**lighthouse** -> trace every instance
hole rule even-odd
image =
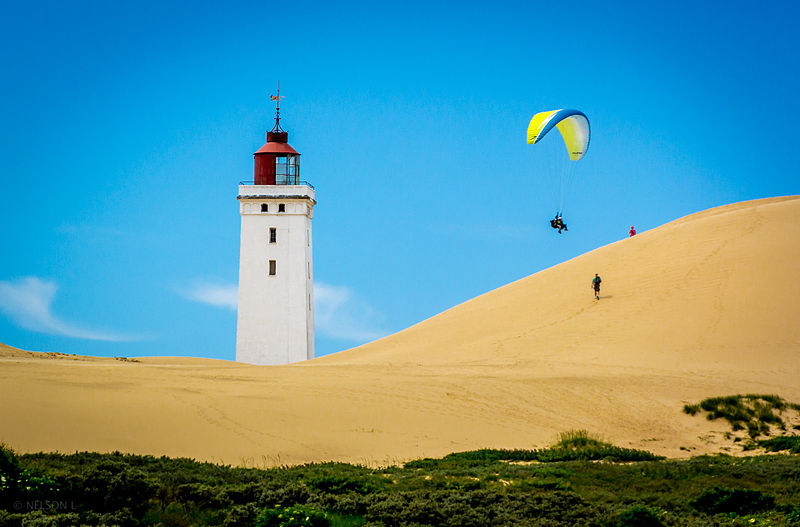
[[[254,180],[239,183],[238,196],[241,222],[236,361],[261,365],[280,365],[314,358],[314,323],[312,245],[312,222],[315,193],[313,186],[300,178],[300,154],[288,144],[288,134],[280,126],[280,90],[277,95],[270,96],[276,103],[275,126],[267,133],[266,142],[254,155]]]

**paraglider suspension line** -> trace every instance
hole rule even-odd
[[[571,161],[568,161],[566,170],[562,172],[562,176],[559,180],[559,199],[558,208],[560,213],[563,214],[565,208],[566,200],[575,171],[575,162]]]

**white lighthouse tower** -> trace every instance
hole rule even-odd
[[[267,134],[267,143],[254,154],[255,181],[240,183],[238,195],[241,218],[241,228],[236,361],[262,365],[286,364],[314,358],[314,331],[312,241],[312,220],[316,193],[310,184],[299,179],[299,153],[288,144],[288,133],[281,129],[279,112],[280,92],[271,99],[277,101],[275,125]]]

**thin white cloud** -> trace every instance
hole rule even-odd
[[[190,287],[183,289],[179,289],[179,293],[186,298],[192,301],[203,303],[218,307],[236,310],[238,302],[238,287],[234,285],[224,285],[204,283],[197,283]]]
[[[22,328],[41,333],[64,336],[79,339],[113,341],[124,341],[139,340],[136,337],[81,328],[58,318],[52,313],[52,306],[58,287],[54,282],[45,281],[35,277],[26,277],[11,281],[0,281],[0,312],[17,325]]]
[[[365,301],[357,296],[351,288],[344,286],[335,286],[315,281],[314,287],[315,309],[315,330],[318,334],[337,339],[356,342],[370,341],[385,336],[388,332],[380,329],[382,316]],[[179,293],[189,300],[217,307],[236,310],[238,301],[238,287],[234,285],[224,285],[199,282],[188,288],[179,289]]]
[[[315,330],[321,334],[332,338],[350,341],[363,342],[371,341],[386,335],[387,331],[380,329],[382,318],[367,302],[356,295],[353,290],[345,286],[337,286],[316,282],[314,286],[315,310]]]

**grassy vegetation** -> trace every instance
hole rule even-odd
[[[463,466],[470,464],[478,465],[496,461],[540,462],[575,461],[573,460],[592,461],[602,460],[615,462],[638,461],[649,461],[663,458],[646,451],[621,448],[601,441],[583,430],[576,430],[562,433],[558,442],[546,449],[523,450],[485,449],[450,454],[440,459],[432,459],[428,458],[407,463],[405,468],[445,468]]]
[[[746,430],[751,440],[770,435],[774,428],[782,432],[787,430],[787,424],[784,414],[791,411],[800,413],[800,404],[789,402],[776,395],[765,395],[747,394],[708,398],[697,404],[684,406],[683,411],[690,415],[695,415],[701,412],[706,412],[706,418],[710,420],[722,418],[729,422],[734,432],[742,430]]]
[[[794,454],[800,454],[800,436],[796,435],[792,435],[790,436],[782,436],[758,441],[757,445],[771,452],[778,452],[787,451]]]
[[[699,457],[687,460],[664,460],[645,452],[618,448],[580,432],[571,432],[547,450],[480,450],[378,469],[339,463],[327,463],[269,469],[247,469],[162,457],[86,453],[15,455],[11,450],[0,447],[0,526],[139,525],[299,526],[367,527],[434,526],[621,526],[800,525],[800,456],[787,454],[739,458],[725,456]]]

